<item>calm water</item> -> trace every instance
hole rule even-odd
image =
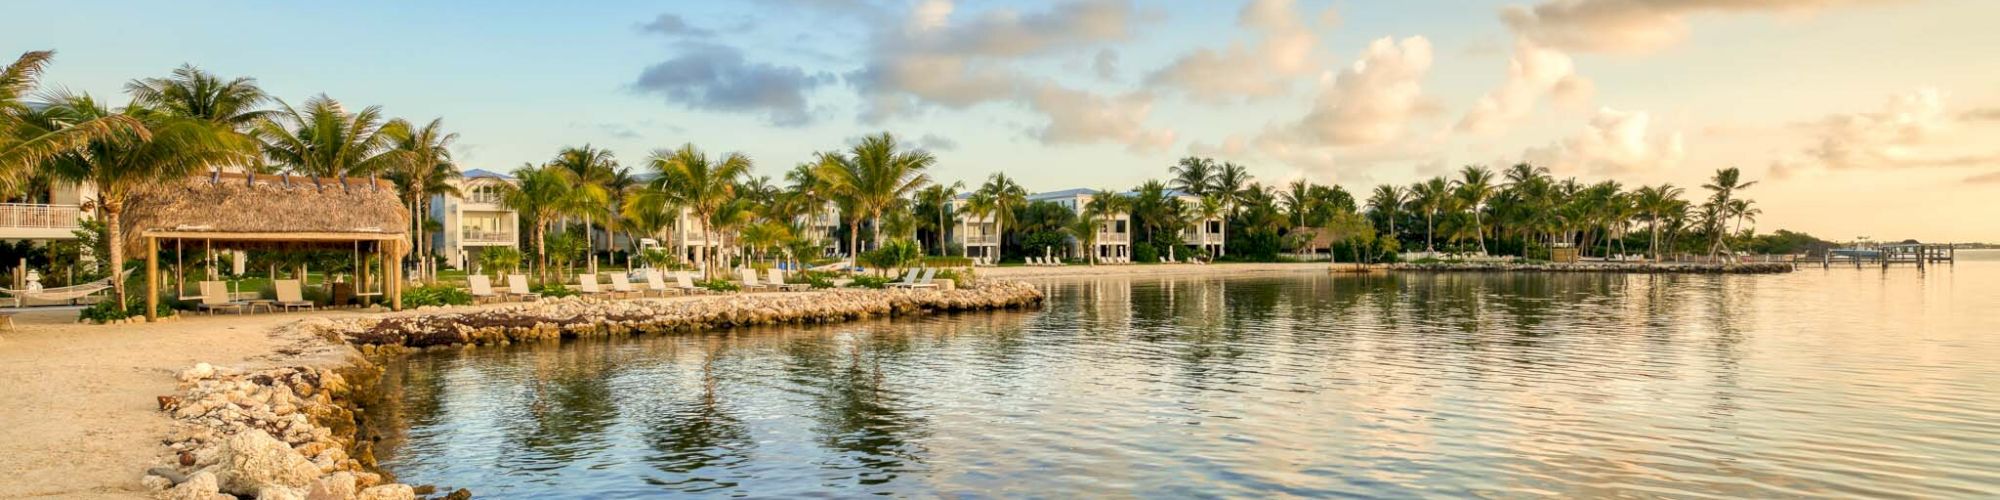
[[[1477,496],[1606,495],[1698,497],[1840,496],[1991,497],[2000,489],[2000,260],[1968,261],[1947,270],[1809,269],[1783,276],[1496,275],[1337,277],[1309,274],[1225,278],[1109,279],[1048,283],[1044,310],[592,342],[419,356],[391,369],[390,382],[402,385],[383,462],[409,482],[468,488],[488,497],[789,496]]]

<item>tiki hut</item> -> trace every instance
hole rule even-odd
[[[158,297],[158,255],[163,242],[199,241],[203,244],[224,244],[237,249],[349,249],[381,257],[381,287],[392,308],[400,310],[400,266],[396,265],[410,246],[406,230],[411,224],[412,213],[401,203],[391,183],[364,179],[333,179],[251,174],[213,173],[176,182],[163,183],[138,190],[129,197],[120,222],[130,249],[147,258],[147,317],[154,320]],[[365,282],[367,268],[357,267],[357,277]]]

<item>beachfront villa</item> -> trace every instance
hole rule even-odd
[[[1000,238],[995,216],[991,214],[975,216],[966,212],[965,208],[970,198],[970,193],[961,193],[953,198],[950,203],[950,209],[957,221],[956,228],[950,233],[950,240],[963,248],[963,256],[988,262],[996,262],[999,258]]]
[[[1082,249],[1079,242],[1072,239],[1065,258],[1079,259],[1093,254],[1100,260],[1123,260],[1131,258],[1131,226],[1129,213],[1121,212],[1103,217],[1095,243],[1092,249]],[[1046,201],[1057,204],[1080,215],[1084,213],[1097,190],[1084,188],[1069,189],[1035,194],[1027,197],[1028,202]]]
[[[431,217],[445,229],[431,236],[434,247],[447,266],[459,269],[468,269],[478,261],[479,254],[488,249],[500,247],[518,248],[519,213],[505,205],[500,198],[505,186],[516,183],[512,176],[481,169],[473,169],[463,173],[462,178],[451,181],[458,191],[458,195],[438,195],[433,198]]]
[[[840,212],[836,203],[828,202],[820,211],[800,216],[796,224],[804,229],[804,236],[813,241],[821,248],[822,256],[832,257],[840,255],[840,235],[836,234],[840,223]]]
[[[1221,217],[1195,219],[1182,231],[1181,240],[1186,245],[1206,250],[1210,256],[1222,255],[1225,247],[1224,238],[1224,222]],[[1167,190],[1168,195],[1180,201],[1191,216],[1197,213],[1196,209],[1202,202],[1201,196],[1177,190]]]
[[[81,209],[82,204],[96,196],[94,186],[56,183],[49,186],[47,190],[38,192],[0,204],[0,240],[67,240],[76,238],[74,231],[80,228],[80,221],[91,216],[89,212]]]

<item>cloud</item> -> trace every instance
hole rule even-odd
[[[1056,85],[1043,85],[1032,93],[1031,107],[1049,117],[1049,123],[1035,132],[1035,136],[1045,144],[1069,144],[1103,142],[1124,143],[1132,152],[1149,153],[1163,151],[1174,142],[1174,133],[1170,130],[1149,129],[1144,125],[1154,98],[1144,90],[1115,97],[1105,97]]]
[[[1377,39],[1365,49],[1360,59],[1334,76],[1330,85],[1324,85],[1307,115],[1292,128],[1311,143],[1335,146],[1361,146],[1382,144],[1402,137],[1409,120],[1420,111],[1423,103],[1422,82],[1433,62],[1432,46],[1426,38],[1418,36],[1406,38],[1399,42],[1389,38]]]
[[[1989,173],[1972,176],[1964,179],[1964,182],[1970,184],[2000,184],[2000,171],[1989,172]]]
[[[1239,13],[1238,24],[1259,36],[1254,43],[1233,43],[1220,50],[1201,48],[1183,55],[1167,66],[1150,74],[1146,80],[1149,85],[1179,89],[1199,101],[1224,102],[1281,95],[1289,91],[1292,80],[1310,71],[1319,37],[1296,11],[1293,0],[1252,0]],[[1331,8],[1319,15],[1321,25],[1337,24],[1337,16]]]
[[[1808,157],[1829,168],[1894,168],[1918,166],[1964,166],[2000,162],[2000,156],[1990,151],[1972,151],[1984,145],[1976,138],[1967,139],[1956,133],[1960,121],[1976,122],[1985,120],[1980,109],[1955,114],[1947,110],[1944,95],[1934,88],[1922,88],[1911,92],[1893,96],[1875,112],[1834,114],[1800,125],[1812,135],[1812,145],[1803,151]]]
[[[1965,111],[1960,114],[1960,120],[1968,122],[2000,121],[2000,107],[1989,107],[1985,108],[1976,108]]]
[[[1500,17],[1514,32],[1548,46],[1574,51],[1640,53],[1661,49],[1681,41],[1688,34],[1687,18],[1699,14],[1768,13],[1787,14],[1808,14],[1829,8],[1898,2],[1904,0],[1546,0],[1532,7],[1510,6],[1503,9]]]
[[[698,110],[759,113],[775,126],[801,126],[811,122],[806,95],[812,88],[832,82],[832,76],[809,74],[796,67],[749,62],[737,48],[704,43],[683,43],[680,55],[644,69],[632,86],[639,92],[663,95],[667,101]]]
[[[932,151],[947,151],[957,149],[958,143],[949,138],[933,134],[923,134],[916,143],[921,148]]]
[[[1643,111],[1626,112],[1606,107],[1600,109],[1581,132],[1547,146],[1529,148],[1521,155],[1524,162],[1547,167],[1556,172],[1612,174],[1671,168],[1686,156],[1681,133],[1660,134],[1653,132],[1651,115]]]
[[[706,37],[714,35],[713,31],[693,26],[688,23],[678,15],[669,13],[662,13],[653,20],[638,26],[640,32],[654,33],[672,37]]]
[[[1509,71],[1501,86],[1486,94],[1462,117],[1456,128],[1462,132],[1482,133],[1494,131],[1529,114],[1543,94],[1553,94],[1559,102],[1578,103],[1587,101],[1594,88],[1591,81],[1576,74],[1574,62],[1568,54],[1541,46],[1526,38],[1516,39],[1514,52],[1509,61]]]
[[[1116,77],[1118,58],[1118,52],[1107,48],[1105,49],[1100,49],[1093,59],[1092,65],[1092,69],[1099,79],[1104,80],[1111,80]]]

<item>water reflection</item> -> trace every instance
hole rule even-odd
[[[2000,302],[2000,262],[1920,275],[1815,270],[1783,276],[1460,275],[1324,276],[1080,280],[1047,283],[1050,302],[1040,311],[971,314],[842,325],[584,342],[416,356],[393,368],[388,382],[404,390],[385,414],[384,462],[407,480],[463,487],[498,497],[611,497],[679,492],[757,496],[860,495],[1412,496],[1455,495],[1977,496],[2000,485],[2000,410],[1986,389],[2000,384],[2000,368],[1986,361],[2000,354],[2000,320],[1976,307]]]

